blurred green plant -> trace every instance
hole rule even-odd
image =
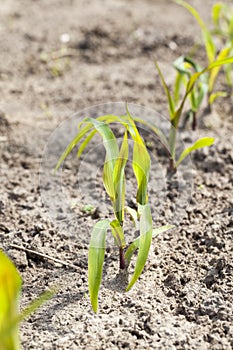
[[[196,9],[186,2],[182,0],[173,0],[178,4],[182,6],[188,10],[192,15],[195,19],[200,27],[202,32],[202,36],[205,48],[208,64],[209,65],[217,61],[219,61],[229,57],[233,54],[233,13],[229,6],[218,3],[214,4],[212,8],[212,19],[214,26],[214,31],[209,30],[207,26],[201,17]],[[212,104],[216,98],[222,96],[226,96],[226,92],[222,91],[214,92],[214,87],[222,65],[219,65],[214,68],[208,71],[207,77],[208,89],[208,109],[210,112]],[[225,65],[225,71],[226,81],[229,86],[232,86],[232,63],[230,60],[230,63]],[[217,47],[216,36],[217,34],[221,39],[221,47]]]
[[[46,301],[52,297],[56,290],[44,292],[40,297],[35,300],[26,308],[20,313],[19,310],[19,305],[22,286],[22,280],[19,273],[14,265],[0,248],[0,350],[20,350],[19,324]]]
[[[85,118],[79,125],[78,133],[70,143],[58,162],[56,167],[56,171],[68,155],[81,140],[78,150],[78,157],[80,157],[93,137],[97,132],[101,137],[106,153],[105,162],[103,168],[103,184],[112,204],[114,215],[114,220],[101,220],[96,223],[91,233],[91,237],[88,258],[88,279],[90,299],[93,310],[97,313],[98,305],[98,295],[102,277],[102,272],[105,254],[106,242],[106,234],[109,229],[114,239],[115,243],[119,250],[119,266],[120,270],[127,270],[134,252],[138,250],[137,258],[133,274],[126,290],[130,290],[137,280],[142,272],[147,259],[151,243],[152,237],[173,227],[169,224],[153,231],[151,211],[148,201],[148,186],[150,167],[150,157],[144,142],[127,107],[127,112],[125,116],[120,116],[108,115],[99,117],[95,119],[91,118]],[[126,165],[129,159],[128,141],[129,135],[133,142],[132,168],[137,181],[137,192],[136,196],[137,206],[137,210],[125,206],[126,183],[125,172]],[[131,244],[127,245],[124,233],[125,209],[131,215],[140,234]],[[117,123],[124,127],[124,136],[119,148],[116,137],[109,125],[111,123]]]
[[[218,68],[222,66],[233,62],[233,57],[230,57],[222,59],[218,59],[202,70],[192,60],[182,57],[175,63],[179,74],[175,81],[173,94],[172,94],[156,61],[155,64],[160,77],[163,88],[167,98],[168,107],[171,125],[168,139],[160,129],[158,133],[158,128],[151,127],[151,130],[160,138],[168,153],[170,158],[169,172],[174,173],[180,164],[190,153],[199,148],[202,148],[206,146],[210,146],[214,143],[214,139],[209,137],[204,137],[198,140],[191,146],[184,150],[180,155],[176,156],[176,142],[182,114],[184,113],[184,109],[187,99],[190,98],[191,102],[191,111],[193,119],[193,127],[196,128],[196,113],[199,108],[204,96],[206,89],[206,82],[204,77],[201,81],[201,77]],[[183,81],[185,82],[183,96],[179,98],[180,88]],[[185,66],[187,60],[187,64],[194,66],[194,72],[189,72]],[[197,82],[198,86],[196,87]]]
[[[214,4],[212,8],[212,17],[213,29],[211,33],[220,40],[222,46],[229,45],[231,48],[229,55],[233,55],[233,7],[223,3],[219,2]],[[232,70],[233,72],[233,64],[228,65],[224,66],[226,81],[229,87],[232,89],[233,85]]]
[[[181,56],[174,62],[174,66],[177,71],[177,73],[174,85],[174,101],[176,106],[179,102],[181,97],[181,91],[187,87],[188,82],[191,77],[193,73],[201,72],[202,68],[189,57]],[[192,129],[195,130],[197,125],[196,115],[199,110],[204,99],[208,91],[208,84],[207,79],[206,74],[201,75],[197,82],[194,86],[189,95],[190,107],[186,113],[185,111],[185,121],[190,120],[192,124]]]

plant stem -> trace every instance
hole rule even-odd
[[[125,263],[124,251],[122,247],[119,247],[119,254],[120,266],[120,270],[124,270],[126,266]]]
[[[195,131],[197,126],[196,112],[195,111],[191,112],[193,113],[192,128],[193,131]]]
[[[172,125],[174,124],[171,124],[169,138],[169,144],[171,156],[174,161],[175,161],[175,153],[176,139],[177,129]]]

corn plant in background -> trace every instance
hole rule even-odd
[[[233,15],[232,11],[229,11],[229,7],[218,3],[213,6],[212,11],[212,17],[215,28],[214,31],[209,30],[207,26],[201,17],[196,9],[186,2],[182,0],[175,0],[176,3],[182,6],[188,10],[196,20],[200,27],[202,32],[202,36],[208,61],[208,65],[231,56],[233,52],[233,38],[232,40]],[[208,89],[208,111],[211,111],[211,106],[217,97],[224,96],[228,95],[226,91],[214,91],[215,84],[221,68],[221,64],[213,69],[209,70],[207,75]],[[230,63],[225,66],[226,80],[231,87],[232,83],[231,75],[232,69],[232,64]],[[217,46],[215,34],[220,35],[221,39],[221,47]],[[228,12],[228,15],[225,14]]]
[[[91,235],[88,259],[88,279],[90,299],[93,310],[97,313],[98,305],[98,295],[102,277],[102,273],[105,254],[106,240],[106,234],[109,229],[119,250],[119,266],[120,270],[127,270],[134,252],[138,249],[138,253],[133,274],[126,289],[130,290],[137,280],[142,272],[147,259],[151,243],[152,237],[173,227],[174,226],[168,225],[153,230],[151,211],[148,201],[148,186],[150,167],[150,157],[144,142],[140,134],[132,117],[127,108],[127,114],[123,116],[108,115],[99,117],[95,119],[91,118],[85,118],[79,126],[78,132],[61,157],[56,167],[57,170],[64,160],[76,145],[80,142],[78,150],[78,156],[80,157],[87,146],[96,133],[100,135],[102,139],[106,154],[103,170],[103,184],[112,204],[114,215],[112,220],[108,219],[98,221],[94,226]],[[125,206],[126,185],[125,170],[129,157],[128,142],[130,136],[133,142],[132,166],[135,177],[137,181],[137,191],[136,196],[137,206],[137,210]],[[136,227],[141,235],[132,242],[127,244],[124,233],[125,213],[126,209],[134,221]],[[124,128],[124,136],[120,146],[112,130],[109,125],[111,123],[120,123]]]
[[[214,139],[209,137],[204,137],[198,140],[192,145],[185,149],[180,155],[176,156],[176,141],[182,115],[183,115],[186,102],[190,97],[191,103],[191,111],[193,107],[194,109],[193,117],[196,118],[197,109],[198,109],[204,97],[203,95],[206,90],[206,83],[205,79],[201,80],[201,77],[216,69],[226,64],[233,63],[233,57],[230,57],[222,59],[218,59],[202,70],[193,62],[196,71],[187,75],[186,68],[183,70],[185,63],[185,59],[181,58],[178,65],[176,61],[176,65],[180,70],[180,78],[175,80],[174,89],[173,93],[171,92],[157,63],[155,62],[156,67],[160,77],[163,88],[167,98],[170,120],[170,132],[168,138],[163,134],[161,138],[162,131],[157,132],[158,128],[151,128],[161,139],[163,144],[166,146],[166,150],[168,150],[170,158],[169,172],[174,173],[183,160],[192,152],[197,149],[202,148],[206,146],[210,146],[214,143]],[[188,79],[185,82],[183,97],[178,98],[180,86],[185,73]],[[196,128],[196,119],[193,124]],[[194,90],[197,84],[198,82],[198,88]],[[192,60],[189,60],[189,64],[191,64]]]
[[[212,10],[212,16],[213,30],[211,31],[212,35],[213,35],[219,39],[222,46],[227,45],[231,47],[230,55],[233,55],[233,8],[225,4],[221,3],[217,3],[213,5]],[[232,72],[233,65],[229,63],[229,65],[224,66],[225,71],[226,81],[229,87],[232,89],[233,85]]]
[[[49,291],[45,293],[40,297],[34,301],[25,309],[20,313],[19,310],[19,305],[22,286],[22,280],[18,271],[15,266],[2,250],[0,250],[0,350],[19,350],[20,348],[19,323],[27,317],[54,294],[54,291]]]
[[[181,56],[174,62],[174,66],[177,71],[177,74],[174,86],[174,101],[176,106],[180,99],[182,89],[186,87],[191,76],[195,72],[201,72],[202,68],[189,57]],[[208,91],[208,83],[207,79],[206,74],[201,75],[197,82],[194,86],[192,90],[189,95],[190,107],[186,113],[185,111],[185,125],[188,119],[192,124],[192,129],[195,130],[197,125],[197,119],[196,115],[199,110],[204,99]]]

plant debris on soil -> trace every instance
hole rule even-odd
[[[21,325],[21,340],[23,349],[198,349],[233,349],[233,248],[232,244],[233,224],[233,149],[232,144],[233,122],[233,98],[218,99],[211,114],[199,123],[198,135],[215,137],[215,145],[196,152],[192,159],[192,196],[176,228],[154,239],[145,269],[139,280],[130,292],[125,293],[124,277],[117,275],[118,257],[114,248],[108,247],[99,299],[99,313],[93,314],[88,297],[87,276],[87,256],[90,231],[97,219],[110,214],[104,191],[98,183],[100,172],[94,173],[87,157],[84,163],[83,187],[87,182],[89,191],[83,203],[77,192],[79,184],[76,178],[78,163],[72,158],[64,165],[62,182],[69,196],[73,201],[70,210],[75,216],[75,230],[59,224],[67,217],[60,207],[56,219],[50,216],[41,194],[49,190],[49,183],[41,189],[41,173],[45,148],[59,124],[75,113],[94,105],[109,102],[126,101],[151,108],[166,116],[166,100],[154,66],[154,58],[158,61],[169,83],[174,79],[172,63],[179,55],[189,53],[200,39],[200,31],[192,17],[182,8],[169,1],[86,1],[82,0],[60,1],[29,1],[2,0],[0,15],[0,87],[1,91],[0,114],[0,146],[1,164],[0,209],[0,240],[2,249],[12,258],[23,278],[22,308],[49,287],[58,286],[60,292]],[[168,218],[175,217],[174,207],[161,205],[154,197],[153,186],[158,175],[152,175],[152,201],[156,215],[156,226],[166,223]],[[197,8],[204,19],[209,20],[212,1],[191,0],[191,4]],[[196,54],[204,61],[203,47],[199,44]],[[92,212],[84,212],[87,205],[93,206]],[[176,195],[176,189],[171,189],[171,201]],[[186,130],[183,135],[188,140],[191,131]]]

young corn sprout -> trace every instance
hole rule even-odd
[[[176,106],[180,100],[181,92],[182,88],[186,87],[191,76],[193,72],[201,72],[202,68],[189,57],[181,56],[174,62],[174,66],[177,71],[177,73],[174,85],[174,101]],[[190,106],[189,110],[185,114],[185,125],[187,120],[190,120],[192,124],[192,129],[195,130],[197,125],[197,120],[196,115],[199,110],[204,98],[208,91],[208,86],[206,74],[202,74],[199,79],[193,88],[189,95]]]
[[[140,134],[132,117],[127,108],[127,114],[124,116],[116,116],[112,115],[102,116],[95,119],[91,118],[85,118],[79,126],[78,132],[61,157],[56,167],[57,170],[61,164],[76,145],[80,142],[78,149],[78,156],[80,157],[95,134],[99,134],[102,139],[106,154],[103,170],[103,184],[112,204],[114,215],[114,219],[100,220],[94,226],[91,235],[88,258],[88,280],[90,299],[93,310],[97,313],[98,307],[98,295],[102,277],[102,273],[105,254],[106,240],[106,234],[109,229],[119,250],[119,266],[120,270],[127,270],[134,252],[138,250],[137,258],[133,274],[126,289],[130,290],[137,280],[142,272],[147,259],[151,243],[152,237],[173,227],[169,225],[164,226],[157,229],[153,229],[151,211],[148,201],[148,186],[150,167],[150,157],[144,142]],[[126,181],[125,170],[129,157],[128,140],[130,136],[133,142],[132,166],[135,177],[137,181],[137,192],[136,196],[137,206],[137,210],[129,207],[125,208]],[[132,242],[127,245],[124,233],[125,213],[126,210],[131,215],[141,235]],[[115,135],[109,125],[111,123],[120,123],[124,128],[124,136],[119,148]]]
[[[214,143],[214,139],[209,137],[205,137],[198,140],[191,146],[187,148],[179,155],[177,160],[176,151],[176,144],[177,134],[186,101],[190,96],[191,100],[193,97],[196,99],[195,106],[200,106],[199,99],[203,99],[202,95],[205,90],[205,85],[201,92],[200,89],[200,84],[204,83],[199,79],[205,74],[217,69],[225,64],[233,63],[233,57],[227,57],[229,58],[219,59],[215,61],[205,68],[200,71],[197,69],[194,73],[190,74],[185,86],[185,90],[182,98],[178,102],[177,95],[177,91],[179,87],[180,82],[176,81],[175,86],[175,90],[173,94],[171,93],[163,75],[157,63],[155,62],[156,67],[160,77],[163,88],[167,97],[170,120],[171,125],[169,134],[168,139],[166,137],[160,130],[158,134],[158,128],[151,128],[160,138],[165,146],[170,156],[170,162],[169,171],[170,173],[175,172],[177,168],[180,164],[189,154],[195,150],[206,146],[210,146]],[[192,95],[194,87],[199,80],[199,90],[200,96],[197,96],[197,89],[193,96]],[[195,120],[194,125],[195,127],[196,122]],[[196,113],[196,107],[195,110]]]
[[[214,34],[209,30],[196,9],[186,2],[182,0],[173,0],[178,4],[182,6],[188,10],[193,16],[201,28],[203,41],[205,46],[206,54],[208,60],[208,64],[210,65],[215,62],[230,57],[233,51],[232,28],[232,24],[233,20],[230,17],[228,24],[229,24],[227,38],[223,43],[220,49],[216,46]],[[219,65],[214,68],[208,71],[208,110],[211,111],[211,105],[217,97],[226,96],[226,91],[221,91],[215,92],[214,87],[222,65]],[[214,4],[212,11],[212,17],[215,25],[220,24],[220,16],[223,10],[224,6],[218,4]],[[227,64],[225,69],[227,82],[231,82],[230,81],[232,67],[231,63]]]
[[[25,309],[20,313],[19,310],[19,304],[22,285],[22,281],[20,275],[15,266],[2,250],[0,250],[0,350],[19,350],[20,346],[19,325],[21,321],[27,317],[34,311],[43,303],[47,300],[51,298],[55,291],[50,291],[46,292],[40,297],[34,301]]]
[[[212,16],[213,30],[211,31],[212,35],[218,38],[223,46],[226,45],[232,46],[231,47],[230,55],[233,55],[233,8],[225,4],[221,3],[217,3],[213,5],[212,10]],[[232,75],[232,71],[233,65],[229,64],[224,66],[225,73],[227,85],[232,89],[233,83]]]

